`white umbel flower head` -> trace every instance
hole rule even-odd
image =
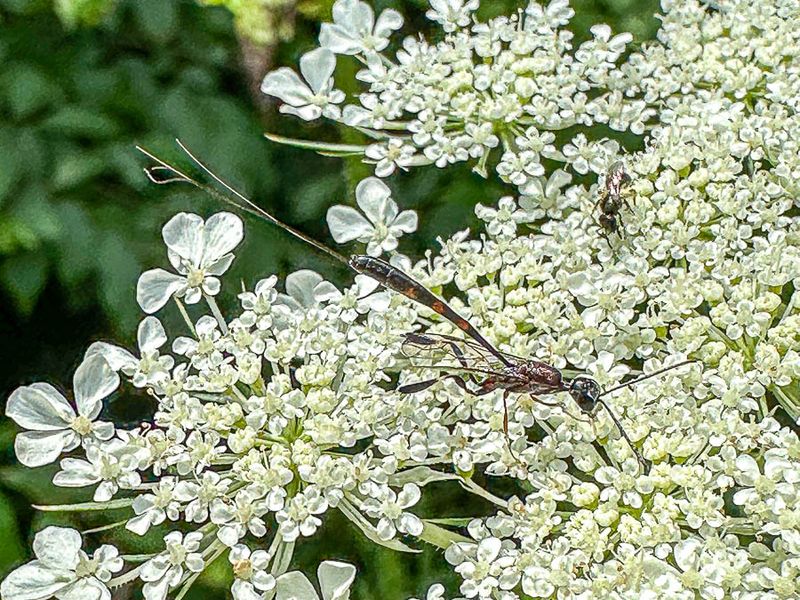
[[[351,207],[337,205],[330,208],[327,214],[327,222],[334,240],[338,243],[344,243],[355,240],[367,243],[367,253],[376,256],[395,250],[398,244],[398,239],[405,233],[411,233],[417,230],[418,220],[416,212],[411,210],[399,211],[397,203],[391,198],[391,190],[379,179],[372,177],[360,181],[356,189],[356,201],[363,214]]]
[[[300,60],[300,70],[305,82],[291,69],[283,67],[267,74],[261,85],[261,91],[266,94],[277,97],[285,103],[278,109],[283,113],[295,115],[306,121],[314,120],[322,116],[338,120],[341,113],[339,105],[345,98],[345,93],[334,88],[333,74],[336,66],[336,57],[328,48],[318,48],[302,56]]]
[[[162,235],[168,249],[168,258],[178,274],[158,268],[147,271],[140,276],[137,286],[137,302],[146,313],[154,313],[164,306],[173,296],[184,298],[187,304],[197,303],[203,295],[214,296],[220,291],[219,277],[231,266],[234,256],[231,252],[243,240],[243,225],[241,219],[232,213],[222,212],[214,215],[205,221],[197,215],[186,213],[178,213],[163,228]]]
[[[6,415],[28,431],[17,434],[15,441],[15,451],[20,462],[30,468],[51,463],[61,454],[74,449],[84,440],[107,440],[114,434],[114,427],[112,423],[96,420],[103,408],[103,400],[117,390],[121,381],[102,356],[89,354],[75,372],[73,379],[73,390],[76,409],[55,387],[45,383],[36,383],[16,389],[9,397],[6,408]]]
[[[5,600],[46,600],[53,597],[63,600],[110,600],[111,594],[106,585],[114,573],[122,570],[123,562],[116,548],[110,545],[101,545],[90,558],[81,548],[82,542],[80,534],[74,529],[50,526],[37,533],[34,539],[33,548],[36,559],[14,570],[0,585],[0,595]]]

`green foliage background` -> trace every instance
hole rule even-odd
[[[274,105],[256,93],[259,78],[272,63],[294,65],[300,54],[316,46],[317,20],[329,18],[331,0],[302,0],[296,9],[282,15],[280,38],[294,37],[273,47],[257,43],[271,38],[253,34],[255,9],[263,10],[262,0],[205,0],[214,8],[184,0],[0,0],[0,397],[4,399],[18,385],[44,380],[69,388],[72,372],[90,341],[107,338],[131,345],[141,314],[133,296],[139,272],[166,262],[159,228],[173,214],[184,209],[206,215],[221,208],[202,195],[180,186],[155,187],[141,172],[147,161],[133,149],[137,143],[168,157],[179,157],[172,140],[178,137],[229,180],[289,222],[330,243],[323,219],[328,205],[351,201],[354,184],[371,170],[355,160],[341,161],[273,145],[261,136],[265,130],[298,137],[352,141],[351,135],[324,124],[305,125],[277,116]],[[49,484],[54,469],[27,470],[16,464],[13,451],[14,424],[1,419],[0,434],[0,577],[29,556],[33,532],[54,521],[85,529],[125,519],[125,514],[106,513],[89,518],[34,512],[30,504],[88,500],[90,492],[56,490]],[[442,557],[430,548],[412,558],[378,550],[334,514],[313,541],[300,544],[294,565],[312,573],[320,559],[350,560],[361,567],[354,598],[403,598],[424,593],[427,581],[447,579]],[[400,206],[420,211],[420,231],[403,248],[413,256],[435,246],[435,239],[474,224],[474,203],[495,201],[503,190],[464,169],[422,169],[390,180]],[[283,276],[297,268],[312,268],[341,283],[348,274],[269,225],[248,219],[247,236],[222,297],[222,305],[234,305],[239,278],[251,283],[274,272]],[[572,26],[580,39],[596,21],[633,33],[637,42],[655,35],[654,0],[582,0],[572,3],[578,14]],[[409,20],[406,31],[429,30],[424,0],[376,0],[375,8],[397,7]],[[124,394],[108,408],[118,422],[132,424],[148,415],[146,396]],[[223,558],[200,581],[189,598],[226,597],[228,582]],[[483,509],[448,504],[449,487],[431,488],[421,511],[456,517]],[[135,552],[155,550],[163,530],[140,540],[120,528],[98,534],[94,539],[124,543]],[[528,4],[511,0],[485,0],[481,11],[492,16]],[[342,73],[356,65],[341,59]],[[174,314],[165,319],[180,331]]]

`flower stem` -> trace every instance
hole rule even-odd
[[[421,540],[439,548],[445,550],[454,543],[463,542],[469,543],[471,540],[466,537],[439,526],[429,521],[423,520],[423,532],[416,537]]]
[[[274,541],[272,546],[276,547],[271,570],[271,574],[276,578],[285,573],[290,565],[294,550],[295,544],[294,542],[285,542],[280,534],[276,534],[277,545]]]
[[[194,337],[196,337],[196,331],[194,325],[191,320],[182,301],[178,297],[173,297],[174,300],[183,318],[189,329]]]
[[[228,331],[227,324],[216,302],[212,296],[205,294],[203,294],[213,315],[217,321],[220,327],[220,329],[223,335],[227,335]]]

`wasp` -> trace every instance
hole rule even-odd
[[[623,225],[620,212],[624,206],[630,210],[630,205],[625,197],[626,186],[631,182],[631,177],[625,170],[623,162],[619,161],[611,165],[605,177],[605,184],[599,195],[595,208],[599,210],[598,222],[603,231],[605,236],[619,232]]]

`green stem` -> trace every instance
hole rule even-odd
[[[786,412],[790,415],[793,420],[797,420],[800,415],[800,402],[797,401],[789,396],[784,390],[777,386],[775,386],[771,389],[778,398],[779,402]]]
[[[197,337],[196,331],[194,325],[189,316],[184,305],[180,299],[174,296],[173,298],[183,318],[189,329],[194,337]]]
[[[508,507],[508,502],[502,498],[499,497],[492,494],[488,491],[478,485],[470,479],[462,479],[460,482],[464,489],[491,502],[496,505],[504,509]]]
[[[423,520],[423,532],[416,537],[421,540],[439,548],[445,550],[455,543],[469,543],[473,541],[466,537],[439,526],[429,521]]]
[[[227,324],[213,296],[208,295],[204,293],[204,298],[205,298],[210,309],[218,324],[223,335],[227,335],[228,331]]]

